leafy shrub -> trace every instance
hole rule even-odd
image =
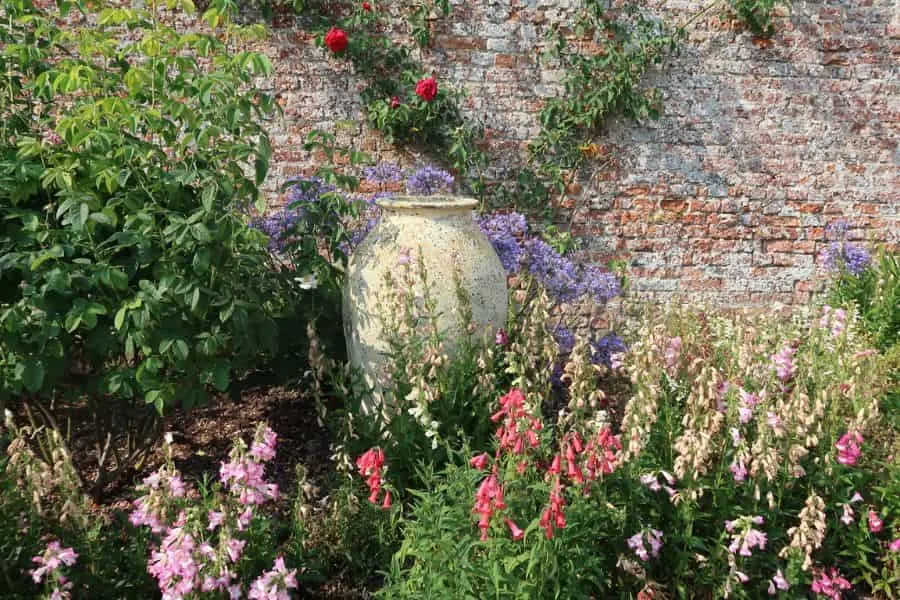
[[[838,275],[831,283],[828,292],[828,302],[835,307],[852,307],[858,312],[864,329],[872,336],[874,344],[881,350],[887,350],[900,342],[900,257],[883,249],[864,263],[858,262],[859,266],[853,269],[831,262]],[[824,257],[827,265],[828,253],[833,251],[829,246]]]
[[[202,401],[210,387],[225,391],[235,373],[240,374],[277,349],[273,316],[283,309],[286,297],[270,268],[263,235],[246,227],[245,209],[258,201],[271,151],[262,123],[276,108],[272,98],[253,89],[254,78],[272,71],[265,56],[234,49],[261,32],[232,26],[228,19],[233,4],[220,1],[203,16],[210,30],[185,34],[162,22],[163,7],[89,9],[81,4],[61,2],[57,8],[39,8],[29,0],[6,0],[0,34],[5,46],[0,62],[7,83],[0,98],[3,131],[0,146],[0,397],[68,395],[75,399],[86,398],[102,426],[98,434],[100,448],[118,410],[141,414],[145,402],[161,412],[177,404],[188,407]],[[132,441],[148,434],[133,427]]]

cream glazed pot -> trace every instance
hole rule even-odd
[[[470,197],[436,196],[398,196],[377,200],[382,212],[380,220],[354,252],[349,261],[343,300],[344,327],[350,365],[361,370],[366,382],[380,398],[379,377],[387,363],[388,344],[385,338],[379,306],[385,306],[390,297],[385,275],[388,271],[394,281],[402,280],[406,261],[416,267],[420,254],[426,271],[430,295],[436,306],[439,330],[444,333],[446,352],[452,357],[460,331],[457,285],[467,292],[471,302],[472,317],[478,333],[493,338],[498,328],[506,325],[508,305],[506,273],[493,247],[472,216],[477,201]]]

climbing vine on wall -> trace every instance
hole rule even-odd
[[[600,0],[585,0],[575,16],[549,26],[544,60],[557,62],[564,70],[561,95],[547,99],[540,114],[540,132],[530,144],[527,160],[512,186],[486,180],[487,158],[478,145],[484,126],[463,117],[460,106],[464,93],[426,71],[419,57],[433,42],[433,22],[452,13],[449,0],[400,2],[387,5],[359,0],[294,0],[290,2],[317,34],[318,44],[337,59],[348,60],[365,83],[360,92],[369,124],[390,142],[419,148],[454,170],[467,190],[481,198],[483,206],[509,206],[550,217],[555,200],[562,197],[582,169],[598,159],[597,142],[608,119],[616,114],[638,121],[658,118],[663,110],[660,92],[644,83],[645,75],[678,49],[685,27],[673,27],[647,13],[637,1],[615,9]],[[728,7],[754,35],[772,35],[774,10],[777,0],[716,0],[705,8]],[[414,43],[398,43],[393,34],[400,30]]]

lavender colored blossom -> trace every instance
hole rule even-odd
[[[308,211],[313,203],[318,203],[323,195],[336,192],[336,187],[316,177],[294,179],[287,193],[287,203],[283,208],[271,214],[252,220],[250,226],[264,232],[269,238],[269,249],[273,251],[283,250],[285,244],[302,226],[307,217]]]
[[[480,224],[482,230],[491,242],[505,270],[509,273],[517,273],[521,266],[523,255],[522,241],[527,234],[527,224],[524,216],[518,213],[503,213],[480,218]]]
[[[519,273],[523,269],[540,281],[558,302],[570,302],[583,297],[588,297],[600,304],[621,293],[618,279],[612,274],[590,265],[578,265],[569,257],[561,255],[543,239],[529,236],[525,217],[517,213],[505,213],[483,217],[480,221],[480,226],[494,247],[506,271],[511,274]]]
[[[528,258],[527,268],[529,273],[542,282],[552,297],[561,302],[571,302],[579,296],[579,279],[576,267],[571,261],[563,257],[544,240],[537,238],[532,238],[525,241],[524,246],[524,251]]]
[[[451,191],[454,181],[453,176],[447,171],[428,165],[418,170],[411,176],[407,179],[406,186],[408,193],[416,195],[429,195]]]
[[[403,174],[401,169],[398,165],[391,163],[381,163],[372,167],[365,167],[363,170],[365,179],[371,182],[380,184],[400,182]]]
[[[871,261],[871,256],[866,249],[847,241],[847,234],[851,225],[846,221],[840,220],[830,224],[826,228],[826,238],[830,243],[822,249],[818,258],[820,265],[829,271],[839,272],[845,271],[857,277],[863,273]]]
[[[572,331],[567,328],[562,326],[558,326],[553,331],[553,335],[560,348],[560,353],[565,354],[570,354],[574,348],[576,341],[576,337]]]
[[[601,338],[597,341],[591,343],[591,359],[594,364],[601,364],[611,368],[613,363],[613,356],[627,351],[627,347],[623,339],[614,333],[609,333]]]

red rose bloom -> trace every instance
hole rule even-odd
[[[362,5],[362,9],[367,12],[371,12],[372,8],[371,4],[368,2],[363,2]]]
[[[347,34],[342,30],[338,28],[332,28],[325,36],[324,40],[325,44],[332,52],[337,53],[341,52],[346,49],[348,42]]]
[[[436,81],[433,77],[430,77],[417,82],[415,93],[425,101],[428,102],[432,101],[436,96],[438,89]]]

